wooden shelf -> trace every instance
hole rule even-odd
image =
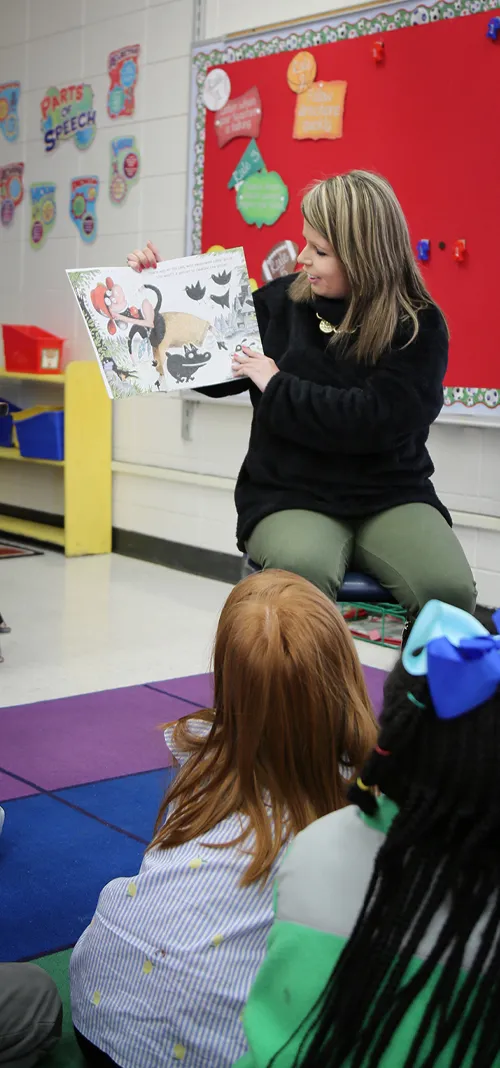
[[[43,480],[42,467],[59,467],[63,469],[64,483],[64,529],[47,524],[0,514],[0,531],[62,546],[67,556],[77,556],[110,553],[112,545],[112,485],[111,462],[112,432],[112,405],[105,388],[97,361],[75,360],[68,363],[64,374],[41,375],[12,373],[0,368],[0,380],[15,380],[64,385],[64,461],[39,460],[21,457],[17,448],[0,448],[0,461],[13,461],[39,465],[39,478]],[[1,394],[9,393],[6,384]]]
[[[0,530],[5,533],[21,536],[47,543],[54,544],[65,547],[65,533],[64,529],[46,524],[44,524],[0,514]]]
[[[60,461],[48,459],[30,458],[21,456],[19,449],[14,447],[0,447],[0,458],[13,461],[19,461],[27,463],[41,464],[46,465],[60,467],[60,468],[64,467],[64,461]]]
[[[6,371],[4,368],[0,368],[0,378],[7,378],[12,380],[31,381],[42,383],[46,382],[60,384],[65,384],[65,374],[47,374],[25,373],[19,373]]]

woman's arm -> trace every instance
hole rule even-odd
[[[272,375],[265,389],[258,408],[258,418],[275,435],[319,451],[355,453],[381,452],[391,448],[407,435],[426,429],[437,418],[443,403],[442,384],[447,365],[448,339],[444,321],[433,316],[433,323],[427,327],[423,324],[416,339],[407,349],[395,350],[376,367],[363,386],[347,389],[318,385],[283,372]]]

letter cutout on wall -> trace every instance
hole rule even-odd
[[[61,89],[50,87],[41,101],[41,128],[46,152],[52,152],[61,141],[73,139],[78,149],[84,149],[92,145],[96,132],[96,113],[93,102],[94,94],[91,86],[83,83],[69,85]]]

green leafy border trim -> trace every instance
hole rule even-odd
[[[375,12],[371,18],[366,14],[343,21],[334,21],[323,25],[313,15],[313,21],[317,28],[297,29],[286,35],[265,36],[261,39],[249,41],[242,39],[215,47],[210,51],[197,50],[193,57],[195,84],[195,122],[192,185],[191,232],[191,254],[201,253],[205,136],[205,108],[203,100],[203,90],[206,74],[211,67],[331,43],[342,40],[389,32],[403,28],[491,11],[498,10],[498,0],[454,0],[447,2],[441,1],[430,6],[416,5],[410,8],[401,8],[390,14]],[[500,408],[500,389],[482,389],[475,387],[444,387],[444,404],[447,408],[462,405],[469,409],[480,404],[492,409]]]

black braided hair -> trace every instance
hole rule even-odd
[[[435,714],[425,678],[409,677],[399,662],[386,683],[379,743],[364,768],[361,785],[351,787],[350,798],[366,813],[372,816],[378,804],[376,795],[362,786],[377,787],[400,808],[377,856],[366,898],[349,940],[311,1016],[308,1030],[293,1065],[300,1068],[376,1068],[413,1002],[432,978],[427,1006],[404,1062],[398,1062],[397,1068],[433,1068],[446,1046],[449,1068],[459,1068],[466,1061],[473,1068],[490,1068],[500,1051],[500,687],[489,702],[453,720],[439,720]],[[407,970],[439,909],[446,918],[437,928],[429,952],[413,975]],[[474,931],[476,946],[470,945],[465,969],[465,951]]]

